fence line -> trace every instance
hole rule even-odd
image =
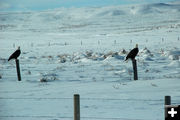
[[[128,98],[130,99],[126,99],[112,98],[81,98],[81,100],[97,100],[110,101],[114,101],[118,100],[123,101],[162,101],[162,102],[165,100],[161,99],[157,100],[147,99],[132,99]],[[73,99],[71,98],[45,98],[41,97],[37,98],[19,98],[21,97],[16,98],[6,97],[7,98],[3,97],[0,97],[0,100],[5,99],[20,99],[24,100],[22,99],[27,100],[41,100],[39,99],[43,100],[42,99],[46,100],[50,99],[51,100],[60,100]]]
[[[124,118],[110,118],[106,117],[108,118],[104,117],[80,117],[86,119],[91,119],[96,120],[94,119],[101,120],[101,119],[104,120],[144,120],[142,119],[138,119]]]
[[[0,100],[3,99],[16,99],[29,100],[40,100],[44,99],[45,100],[49,100],[47,99],[53,100],[58,99],[56,100],[65,99],[63,100],[69,99],[73,99],[71,98],[12,98],[8,97],[10,98],[0,98]]]
[[[66,117],[52,116],[26,116],[22,115],[24,116],[16,115],[11,115],[9,116],[0,116],[0,118],[60,118],[69,119],[73,119],[73,117]],[[143,119],[138,119],[124,118],[117,118],[103,117],[81,117],[82,119],[86,119],[101,120],[141,120]]]
[[[0,118],[56,118],[54,117],[59,118],[74,118],[72,117],[66,117],[52,116],[37,116],[33,115],[31,116],[26,115],[28,116],[24,115],[11,115],[7,116],[0,116]]]
[[[94,119],[101,120],[143,120],[141,119],[122,118],[117,118],[113,117],[115,118],[101,117],[88,117],[84,116],[80,117],[80,108],[79,94],[75,94],[74,97],[74,104],[74,108],[76,108],[74,113],[75,113],[74,115],[75,115],[77,110],[78,109],[79,112],[77,112],[78,117],[77,117],[78,119],[74,116],[74,119],[75,120],[80,120],[80,118],[85,119],[91,119],[96,120]],[[69,119],[73,119],[73,117],[71,116],[64,116],[64,117],[49,115],[44,115],[46,116],[42,115],[0,115],[0,118],[60,118]],[[127,100],[125,101],[129,100],[148,101],[164,101],[166,106],[166,104],[171,104],[171,101],[170,96],[165,96],[165,102],[164,99],[154,100],[148,99],[144,100],[146,99],[117,99],[101,98],[80,98],[83,100]],[[39,99],[37,100],[42,99],[73,99],[71,98],[3,98],[1,97],[0,99],[26,99],[24,100],[29,99]],[[165,107],[165,116],[167,112],[166,110],[167,110]],[[77,106],[78,104],[79,107],[77,108]],[[76,99],[75,98],[77,98],[78,95],[78,99]],[[167,99],[168,98],[170,99]]]

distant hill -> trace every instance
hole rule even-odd
[[[147,19],[146,22],[151,21],[149,20],[156,22],[161,22],[160,19],[163,21],[165,20],[174,21],[180,19],[180,2],[172,2],[170,3],[158,3],[152,4],[134,5],[114,6],[98,7],[94,7],[72,8],[61,8],[50,10],[42,11],[20,12],[0,12],[0,30],[8,29],[31,30],[31,31],[36,30],[60,29],[77,28],[85,27],[88,25],[92,25],[94,24],[99,25],[104,24],[108,25],[108,24],[112,26],[113,23],[120,24],[142,24],[142,19]],[[168,18],[170,14],[171,18],[166,19]],[[171,20],[172,17],[173,20]]]

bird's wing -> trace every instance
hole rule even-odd
[[[14,55],[14,53],[9,57],[8,61],[12,59],[13,59]]]
[[[17,50],[9,57],[8,61],[19,56],[18,54],[20,53],[17,53],[21,51]]]

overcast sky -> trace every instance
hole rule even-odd
[[[23,11],[40,10],[44,10],[57,8],[62,7],[79,7],[94,6],[92,7],[101,6],[115,5],[132,4],[136,4],[153,3],[164,3],[172,1],[180,1],[180,0],[0,0],[0,11]]]

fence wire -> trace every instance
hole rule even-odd
[[[13,120],[13,118],[16,119],[24,119],[22,118],[30,120],[33,119],[50,119],[55,120],[62,119],[73,120],[73,113],[72,116],[66,116],[50,115],[1,115],[0,113],[0,120],[7,119]],[[80,98],[80,100],[91,101],[91,100],[94,101],[134,101],[138,102],[136,101],[143,102],[141,101],[150,102],[159,102],[161,105],[161,102],[163,107],[163,105],[164,99],[155,99],[157,100],[153,99],[128,99],[112,98],[95,98],[91,97],[93,98]],[[0,100],[14,100],[12,99],[17,100],[72,100],[73,102],[73,98],[69,97],[51,97],[53,98],[49,97],[50,98],[46,97],[37,97],[31,98],[15,97],[17,98],[13,97],[0,97]],[[118,118],[114,117],[115,118],[111,117],[97,117],[83,116],[82,114],[81,119],[92,120],[141,120],[143,119],[138,119],[124,118],[116,117]],[[173,99],[173,103],[177,103],[180,102],[180,101],[174,101]]]
[[[82,100],[96,100],[111,101],[119,101],[117,100],[122,101],[157,101],[162,102],[165,100],[163,99],[156,100],[148,99],[127,99],[113,98],[79,98]],[[36,98],[38,97],[30,98],[23,98],[19,97],[15,98],[9,97],[0,97],[0,100],[5,99],[18,99],[31,100],[31,99],[34,100],[43,100],[41,99],[46,100],[61,100],[72,99],[74,98],[57,98],[59,97],[55,98],[54,97],[52,98],[46,98],[42,97]]]
[[[73,119],[73,117],[65,117],[51,116],[23,116],[13,115],[15,116],[11,115],[9,116],[0,116],[0,118],[38,118],[36,119],[43,118],[48,118],[48,119],[52,118],[53,120],[53,118],[60,119]],[[102,117],[81,117],[81,119],[85,119],[100,120],[143,120],[141,119],[137,119],[123,118],[112,118],[108,117],[110,118]]]

